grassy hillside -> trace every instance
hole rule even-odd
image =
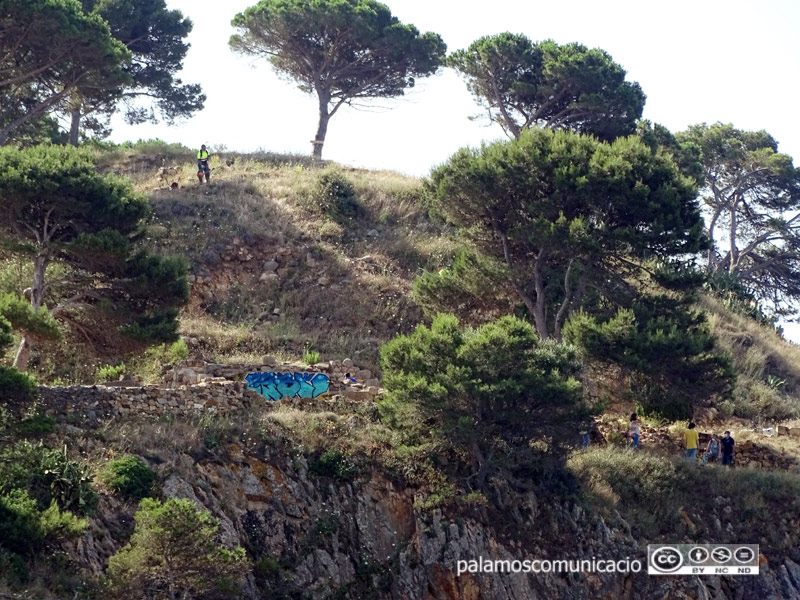
[[[43,382],[86,383],[95,381],[100,367],[125,362],[125,370],[153,381],[159,378],[162,366],[190,355],[212,362],[257,362],[265,353],[293,361],[309,351],[319,353],[322,360],[351,357],[374,370],[378,347],[396,334],[410,331],[424,316],[410,294],[413,280],[424,271],[448,264],[462,244],[453,231],[427,215],[421,180],[392,172],[359,170],[328,163],[314,165],[308,157],[263,153],[243,154],[221,152],[211,156],[212,184],[198,184],[193,150],[156,141],[96,151],[101,169],[127,175],[150,200],[154,211],[145,235],[148,245],[164,254],[182,257],[188,264],[192,289],[190,302],[180,314],[182,342],[174,347],[158,347],[136,356],[114,339],[95,339],[75,333],[56,347],[50,346],[34,357],[33,370]],[[717,299],[705,295],[698,305],[706,313],[719,348],[731,357],[738,379],[733,395],[716,406],[721,416],[773,421],[800,417],[800,348]],[[25,289],[30,278],[30,266],[6,258],[0,266],[0,292]],[[588,369],[619,407],[627,404],[622,381],[606,387],[602,368]]]
[[[353,357],[366,366],[374,366],[378,347],[398,332],[409,331],[422,317],[409,295],[412,280],[425,269],[432,269],[453,257],[459,243],[441,224],[431,223],[422,204],[420,180],[395,173],[355,170],[331,164],[313,165],[305,158],[264,154],[224,154],[211,157],[212,184],[199,185],[192,151],[174,146],[144,143],[132,148],[98,152],[100,168],[129,176],[150,199],[154,212],[146,233],[148,244],[164,254],[183,257],[188,264],[192,286],[191,303],[182,311],[180,331],[193,355],[214,362],[256,361],[267,352],[281,358],[299,358],[308,350],[319,352],[322,359]],[[152,380],[159,373],[159,363],[171,360],[169,348],[157,349],[143,357],[124,356],[124,349],[110,341],[71,336],[59,347],[35,355],[32,365],[40,380],[65,382],[92,382],[98,366],[125,361],[128,372],[135,371]],[[28,286],[29,268],[7,259],[0,270],[0,290],[20,290]]]

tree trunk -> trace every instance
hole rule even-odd
[[[323,146],[327,132],[328,124],[330,117],[329,109],[330,97],[330,92],[326,90],[320,90],[318,87],[317,91],[319,102],[319,118],[317,131],[314,140],[312,140],[313,149],[312,156],[315,160],[321,160]]]
[[[48,254],[38,254],[34,260],[33,284],[31,290],[31,305],[35,313],[42,307],[45,283],[45,272],[50,260]],[[26,371],[33,343],[33,338],[27,333],[25,333],[16,354],[13,366],[20,371]]]
[[[20,371],[25,371],[29,361],[32,344],[32,340],[29,334],[23,334],[22,340],[18,348],[14,361],[13,366]]]
[[[542,273],[542,263],[545,257],[544,249],[541,249],[535,259],[533,272],[534,278],[534,287],[536,295],[534,311],[533,315],[536,328],[541,339],[549,339],[549,335],[546,318],[546,301]]]
[[[71,110],[71,124],[69,136],[69,144],[77,148],[79,141],[79,137],[81,117],[81,112],[79,108],[75,108]]]

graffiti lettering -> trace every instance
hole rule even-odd
[[[261,372],[249,373],[246,377],[248,388],[256,391],[270,400],[277,401],[284,397],[315,398],[327,392],[329,388],[329,378],[326,374]]]

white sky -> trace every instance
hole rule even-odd
[[[559,2],[535,2],[528,0],[384,0],[400,21],[441,34],[450,51],[464,48],[481,36],[507,31],[524,34],[535,41],[551,38],[559,43],[578,42],[605,50],[628,71],[628,79],[638,81],[647,95],[644,117],[678,131],[698,122],[729,122],[742,129],[766,129],[780,142],[780,150],[800,159],[800,129],[796,118],[800,88],[800,7],[798,0],[674,0],[670,2],[611,0],[563,0]],[[177,126],[116,124],[111,140],[120,141],[155,137],[189,146],[224,144],[229,150],[309,153],[317,125],[316,97],[299,92],[295,84],[279,79],[265,61],[234,55],[227,46],[233,17],[257,0],[168,0],[168,6],[180,10],[195,22],[182,80],[201,83],[208,97],[205,110]],[[422,176],[462,146],[504,137],[497,126],[488,127],[486,119],[470,121],[468,116],[482,114],[460,77],[449,70],[421,81],[404,98],[379,100],[371,111],[344,107],[331,119],[322,157],[353,166],[386,169]]]
[[[628,73],[628,79],[639,82],[647,96],[643,117],[679,132],[694,123],[722,121],[747,130],[765,129],[779,141],[779,149],[800,161],[800,127],[796,116],[800,105],[800,3],[796,0],[567,0],[536,3],[530,0],[382,0],[402,22],[442,35],[449,52],[466,47],[481,36],[508,31],[527,35],[533,42],[550,38],[561,44],[575,41],[606,50]],[[257,0],[167,0],[168,7],[179,9],[195,23],[182,77],[185,82],[200,83],[208,97],[205,109],[184,123],[128,126],[117,119],[111,139],[117,141],[157,138],[198,148],[200,143],[240,151],[257,150],[309,154],[317,125],[317,98],[301,93],[293,83],[278,79],[268,62],[235,55],[228,49],[232,18]],[[322,158],[357,167],[393,170],[422,177],[460,148],[504,137],[498,126],[489,126],[485,118],[472,122],[467,117],[482,114],[461,78],[448,69],[422,81],[403,98],[376,101],[374,109],[358,110],[344,106],[330,121]],[[800,327],[790,327],[789,337],[800,340]]]

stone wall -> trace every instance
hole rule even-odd
[[[169,414],[184,415],[206,412],[224,413],[248,407],[255,403],[265,402],[264,398],[252,390],[248,390],[244,382],[222,382],[218,381],[170,389],[159,386],[124,387],[120,386],[102,386],[40,387],[41,399],[46,411],[53,416],[79,416],[91,421],[130,414],[158,416]]]
[[[213,381],[226,380],[242,381],[248,373],[258,372],[303,373],[322,373],[328,376],[330,381],[329,395],[340,395],[355,401],[372,401],[381,393],[380,380],[377,375],[368,369],[360,368],[350,359],[322,362],[312,365],[281,362],[269,356],[264,356],[259,363],[230,365],[210,363],[199,360],[185,360],[163,375],[164,386],[176,387]],[[349,373],[357,382],[345,383],[345,376]]]
[[[133,380],[124,380],[103,385],[59,387],[40,387],[41,398],[47,413],[56,416],[77,416],[92,421],[130,414],[157,416],[195,414],[205,412],[225,413],[272,401],[248,388],[244,378],[248,373],[260,371],[325,373],[330,379],[329,391],[317,400],[329,401],[341,398],[348,402],[371,402],[380,394],[379,381],[369,370],[358,368],[349,360],[322,363],[312,366],[278,362],[266,356],[260,365],[226,365],[211,363],[184,361],[166,374],[162,385],[142,385]],[[346,373],[357,379],[356,383],[344,383]],[[284,401],[308,404],[308,400],[296,398]]]

